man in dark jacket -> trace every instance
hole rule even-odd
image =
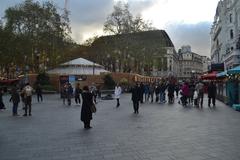
[[[37,84],[36,90],[37,96],[38,103],[40,100],[43,101],[42,92],[42,88],[40,84]]]
[[[137,114],[139,113],[139,101],[141,101],[141,88],[139,83],[138,83],[134,86],[135,87],[131,89],[132,95],[132,99],[133,103],[134,113]]]
[[[211,101],[212,99],[212,103],[215,108],[215,104],[216,92],[216,86],[213,81],[211,81],[208,87],[208,105],[210,108]]]
[[[11,92],[11,97],[9,101],[13,103],[12,115],[14,116],[18,116],[18,111],[17,113],[18,107],[18,105],[20,101],[20,97],[19,93],[18,93],[16,88],[14,87]]]
[[[174,94],[175,86],[173,82],[170,82],[169,86],[168,84],[168,93],[169,103],[174,103]]]

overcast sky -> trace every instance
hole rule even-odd
[[[202,55],[210,56],[210,30],[217,6],[218,0],[121,0],[129,3],[131,12],[135,15],[140,13],[144,19],[152,22],[154,27],[166,30],[174,44],[177,50],[183,45],[191,45],[192,51]],[[68,0],[68,5],[67,7],[70,12],[70,23],[72,30],[72,35],[73,39],[80,43],[89,38],[95,35],[102,35],[103,25],[107,17],[113,10],[113,6],[116,0]],[[16,4],[25,1],[23,0],[0,0],[0,16],[3,17],[5,9]],[[61,8],[64,8],[64,0],[51,0]],[[42,2],[46,0],[38,0]]]

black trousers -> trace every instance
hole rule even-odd
[[[39,103],[40,100],[43,101],[42,94],[41,93],[37,93],[37,99]]]
[[[211,100],[214,107],[215,105],[215,97],[208,97],[208,106],[212,105],[211,104]]]
[[[78,94],[76,97],[75,95],[75,100],[76,104],[80,104],[81,103],[80,96]]]
[[[200,104],[202,108],[203,107],[203,103],[204,93],[199,93],[198,96],[198,107]]]
[[[133,105],[134,113],[138,113],[139,107],[139,101],[133,101]]]
[[[32,99],[31,95],[30,97],[29,95],[27,98],[26,96],[25,103],[25,109],[24,107],[25,111],[25,113],[26,115],[28,111],[30,115],[31,113],[31,107],[32,103],[31,105]]]
[[[86,120],[85,122],[84,120],[84,128],[89,128],[90,126],[90,120]]]
[[[117,107],[121,106],[120,105],[119,98],[117,98]]]

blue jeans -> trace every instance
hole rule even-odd
[[[160,92],[160,100],[161,104],[163,102],[165,102],[165,93],[164,92]]]
[[[13,103],[13,111],[12,109],[13,113],[13,114],[17,114],[18,107],[18,103]]]

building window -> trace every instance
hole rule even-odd
[[[230,37],[232,40],[234,36],[233,31],[231,28],[230,33]]]
[[[230,19],[230,23],[232,23],[232,14],[230,14],[229,19]]]

